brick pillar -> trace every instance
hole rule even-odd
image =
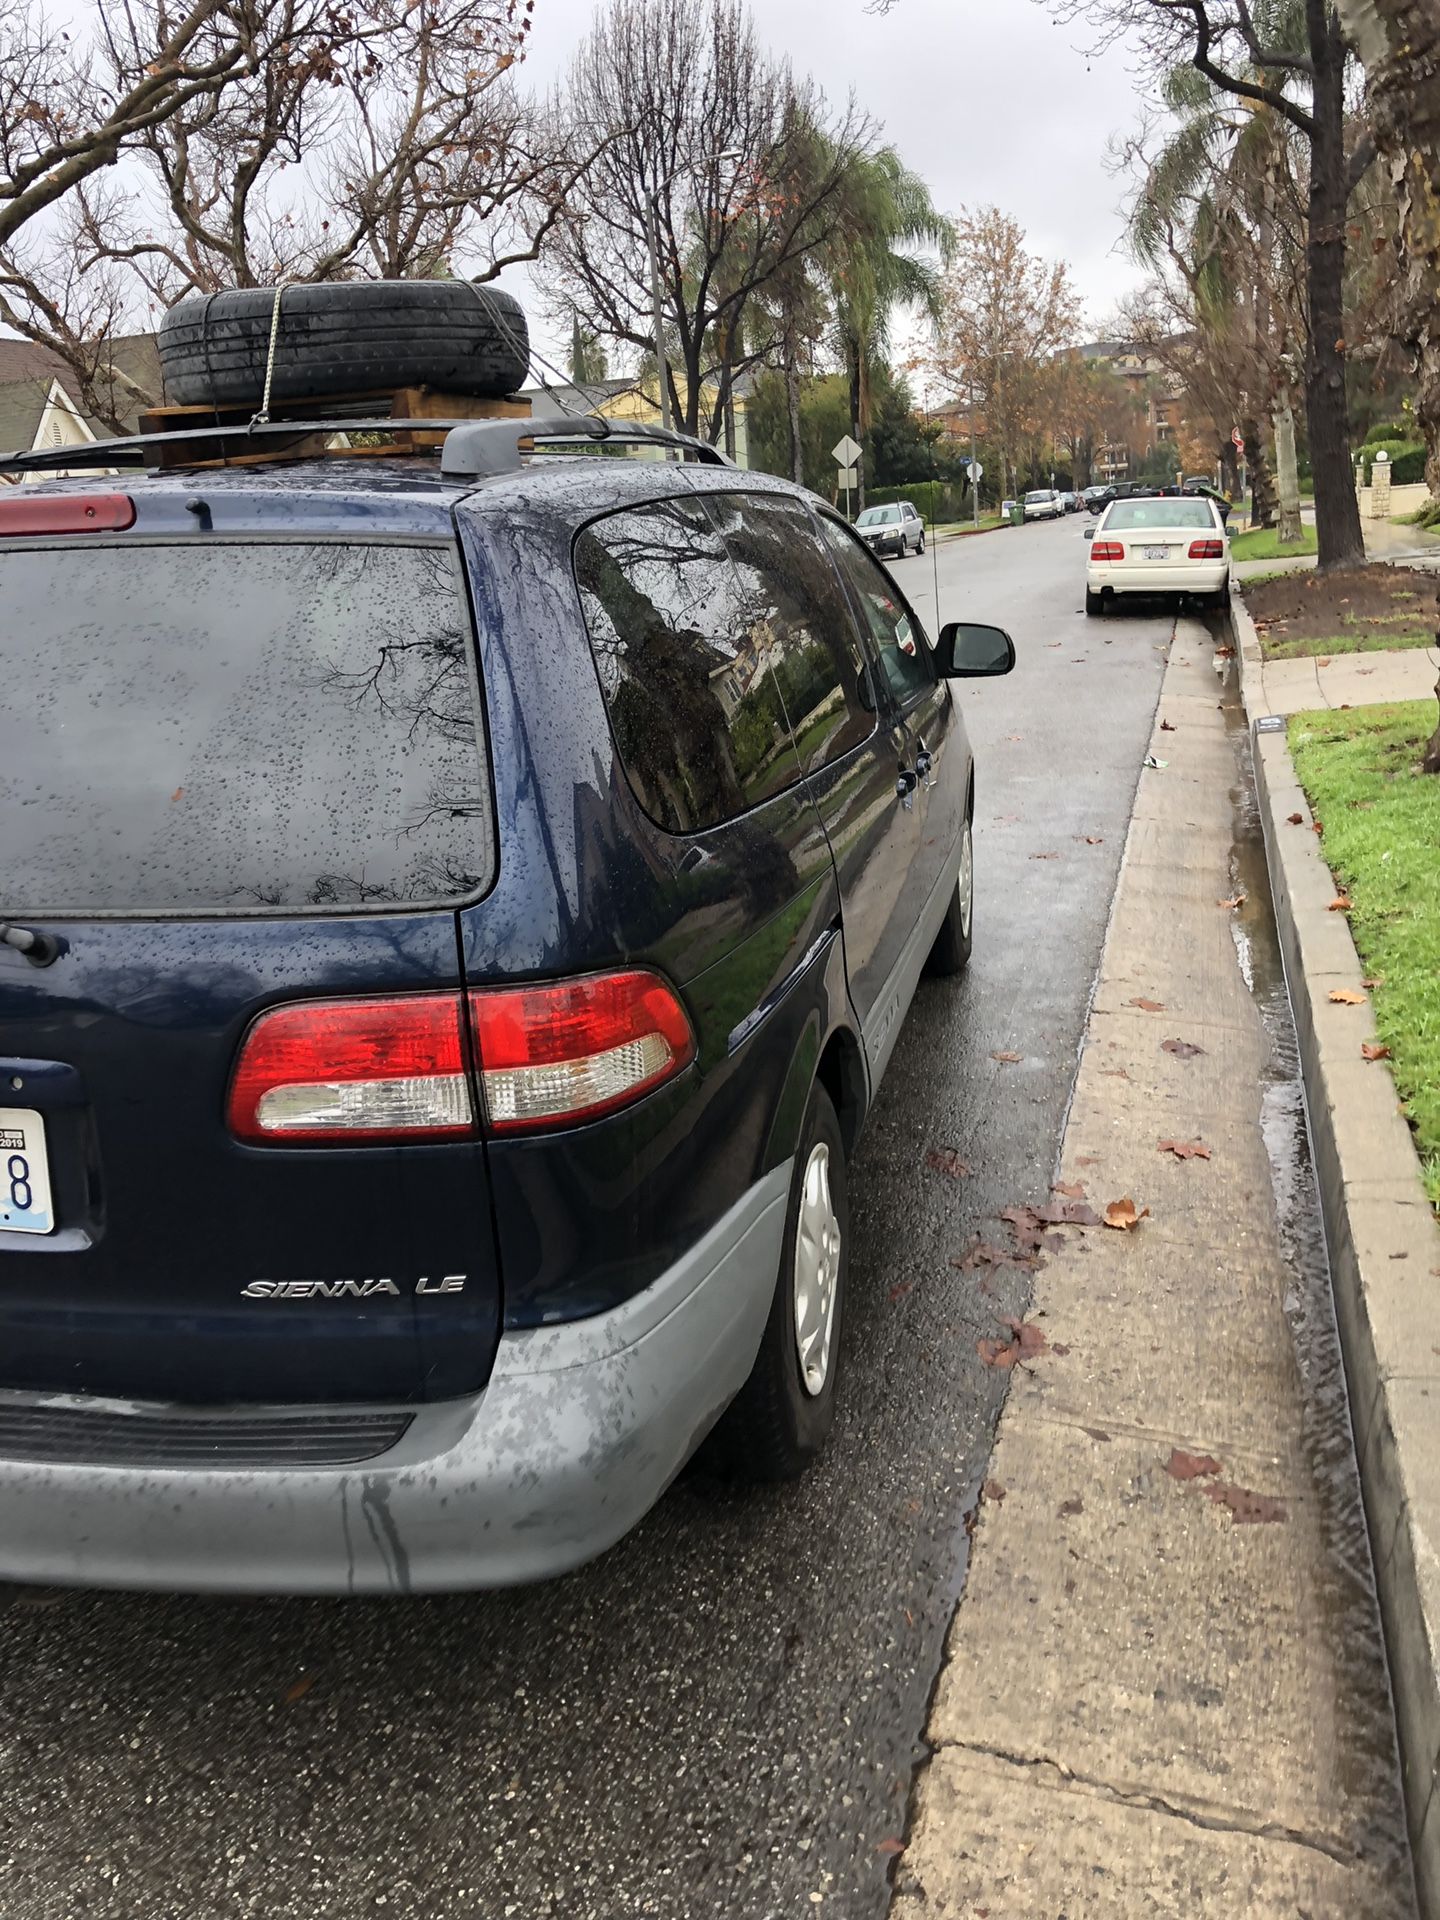
[[[1374,463],[1372,485],[1371,517],[1378,520],[1389,520],[1391,507],[1391,462],[1388,453],[1382,450],[1377,453]]]

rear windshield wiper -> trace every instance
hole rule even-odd
[[[60,943],[54,936],[0,920],[0,944],[13,948],[36,966],[48,966],[59,956],[61,949]]]

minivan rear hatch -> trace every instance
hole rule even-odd
[[[215,1404],[433,1399],[484,1384],[499,1334],[499,1287],[483,1152],[472,1124],[455,912],[493,879],[494,827],[473,636],[453,540],[304,533],[232,538],[206,510],[190,537],[129,535],[10,541],[0,551],[0,922],[48,937],[55,955],[0,946],[0,1388]]]

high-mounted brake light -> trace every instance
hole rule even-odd
[[[591,1120],[631,1103],[681,1072],[695,1056],[695,1041],[686,1012],[671,988],[652,972],[630,970],[547,984],[472,992],[470,1008],[489,1128],[502,1133]]]
[[[1224,558],[1224,546],[1223,541],[1215,539],[1193,541],[1189,549],[1189,558],[1193,560],[1208,560]]]
[[[240,1139],[255,1143],[303,1145],[453,1139],[476,1134],[461,994],[455,991],[411,996],[293,1003],[261,1014],[246,1034],[232,1079],[227,1106],[228,1126]]]
[[[32,495],[18,488],[0,500],[0,537],[121,531],[133,526],[136,514],[133,498],[123,493]]]
[[[1094,542],[1091,548],[1091,561],[1096,562],[1118,562],[1124,560],[1125,550],[1122,544],[1114,542]]]

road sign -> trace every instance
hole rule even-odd
[[[984,469],[983,464],[977,460],[973,462],[966,462],[972,486],[978,487],[979,482],[983,479]]]
[[[1244,453],[1244,437],[1238,429],[1234,429],[1231,436],[1232,443],[1239,452]]]
[[[847,489],[858,487],[859,481],[858,470],[855,466],[841,467],[838,478],[838,484]]]
[[[843,469],[853,467],[861,458],[862,448],[853,438],[847,435],[832,450],[832,456]]]

